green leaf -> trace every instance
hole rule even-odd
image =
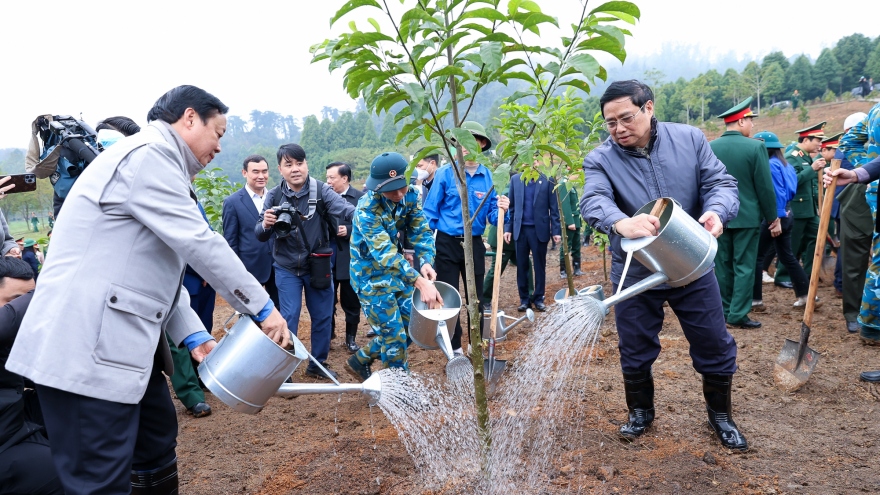
[[[482,154],[482,150],[470,131],[460,128],[453,128],[448,131],[453,135],[454,139],[466,149],[468,150],[471,155],[478,155]]]
[[[498,42],[490,42],[481,44],[480,49],[480,57],[483,63],[489,71],[493,71],[499,68],[501,64],[503,43]]]
[[[510,179],[510,174],[511,166],[507,162],[502,164],[498,165],[492,173],[492,180],[497,193],[499,194],[506,189]]]
[[[529,0],[524,0],[518,3],[520,7],[529,12],[536,13],[540,13],[541,10],[539,5],[533,1]]]
[[[465,12],[459,17],[458,21],[469,19],[478,18],[485,19],[497,22],[505,22],[509,19],[501,12],[492,8],[484,7]]]
[[[382,8],[378,2],[374,0],[350,0],[343,5],[330,20],[330,26],[332,27],[335,22],[346,14],[360,7],[369,6],[381,9]]]
[[[585,77],[592,80],[599,72],[600,66],[597,60],[591,55],[585,53],[581,53],[571,57],[566,63],[578,70]]]
[[[442,42],[438,48],[437,52],[444,52],[448,46],[452,45],[453,47],[458,41],[467,36],[471,34],[466,31],[460,31],[449,37]]]
[[[375,45],[376,42],[383,41],[396,42],[396,40],[382,33],[376,32],[362,32],[357,32],[351,34],[351,45]]]
[[[404,90],[408,96],[409,96],[410,100],[420,105],[424,105],[426,94],[424,88],[420,85],[416,83],[406,83],[402,85],[403,92]]]
[[[522,28],[528,30],[532,31],[538,34],[537,25],[545,23],[549,23],[557,27],[558,27],[558,20],[554,17],[538,12],[527,15],[522,22]]]
[[[628,19],[636,18],[640,18],[640,10],[636,5],[630,2],[622,1],[612,1],[600,5],[591,11],[590,15],[598,13],[605,13],[611,15],[628,22],[632,23],[634,22]]]
[[[603,51],[613,56],[622,62],[625,62],[626,53],[623,46],[615,37],[610,36],[604,35],[597,36],[581,41],[577,46],[577,50],[590,50]]]

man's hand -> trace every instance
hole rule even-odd
[[[14,247],[9,250],[6,254],[6,256],[14,257],[20,259],[22,254],[19,248],[18,247]]]
[[[857,182],[858,178],[856,172],[851,169],[845,169],[839,168],[832,172],[830,168],[827,168],[824,173],[823,178],[823,182],[826,187],[830,186],[833,177],[837,177],[836,185],[839,186]]]
[[[193,359],[200,363],[205,359],[210,352],[218,343],[214,340],[208,340],[195,348],[191,351],[191,355]]]
[[[277,219],[276,215],[274,214],[274,210],[267,209],[263,216],[263,220],[262,224],[264,229],[268,230],[276,223]]]
[[[436,280],[436,272],[430,264],[423,264],[420,271],[421,275],[425,278],[432,282]]]
[[[818,171],[826,167],[826,161],[824,157],[820,157],[811,164],[811,166],[813,170]]]
[[[337,233],[337,236],[341,237],[345,237],[348,233],[347,228],[345,225],[339,225]]]
[[[717,238],[723,233],[723,226],[718,214],[712,211],[707,211],[700,217],[698,221],[703,224],[706,230],[710,232],[710,234]]]
[[[776,237],[780,235],[782,231],[781,224],[781,219],[777,218],[770,224],[768,228],[770,231],[772,237]]]
[[[499,208],[506,212],[508,210],[510,202],[508,197],[503,195],[499,195],[501,196],[498,196],[497,204],[498,208]]]
[[[558,244],[559,243],[561,242],[561,235],[555,235],[553,236],[552,237],[553,241]]]
[[[569,224],[571,225],[567,225],[567,230],[572,230],[572,231],[576,230],[576,225],[574,224]]]
[[[290,334],[286,320],[281,315],[277,308],[273,308],[269,316],[262,322],[257,323],[266,335],[284,349],[290,345]]]
[[[426,278],[420,276],[415,283],[415,287],[419,289],[421,301],[427,305],[431,309],[443,306],[443,300],[433,283]]]
[[[510,243],[512,239],[512,233],[508,232],[505,232],[503,235],[503,239],[506,244],[510,244]]]
[[[615,227],[619,235],[628,238],[639,238],[649,236],[656,236],[661,225],[660,224],[659,218],[646,214],[640,214],[635,217],[623,219],[615,223]]]

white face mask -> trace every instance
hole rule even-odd
[[[101,146],[105,149],[114,144],[120,139],[124,138],[124,135],[118,131],[110,129],[102,129],[97,132],[97,140]]]
[[[428,172],[422,169],[415,169],[416,175],[416,179],[422,181],[426,180],[428,177]]]

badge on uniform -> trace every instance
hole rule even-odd
[[[474,193],[477,199],[483,200],[482,199],[485,194],[485,192],[475,191]]]

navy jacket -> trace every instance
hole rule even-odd
[[[336,242],[332,243],[335,257],[334,262],[334,272],[336,280],[350,280],[349,272],[350,264],[350,241],[352,230],[352,220],[348,220],[340,223],[340,225],[344,225],[347,229],[347,235],[343,237],[335,236]],[[365,193],[350,186],[347,191],[341,196],[356,208],[359,200]]]
[[[262,284],[266,283],[270,276],[273,261],[272,252],[275,238],[270,238],[268,242],[260,242],[255,235],[254,226],[261,217],[246,189],[243,187],[224,200],[222,211],[223,234],[229,245],[243,263],[248,271]]]
[[[549,242],[551,236],[561,235],[559,210],[557,198],[554,189],[554,183],[547,179],[544,175],[540,174],[537,180],[537,189],[534,195],[533,216],[537,238],[541,242]],[[518,239],[521,230],[524,207],[523,203],[525,196],[525,186],[522,180],[522,174],[518,173],[511,178],[509,195],[510,203],[510,220],[504,227],[505,232],[512,232],[514,241]]]

